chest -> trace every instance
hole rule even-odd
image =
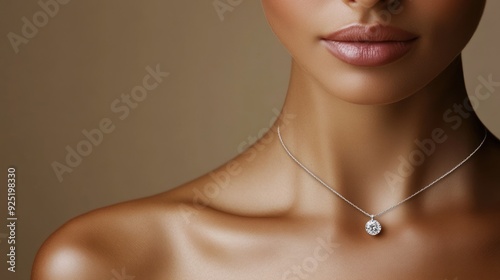
[[[242,240],[231,244],[213,244],[205,250],[187,250],[180,257],[186,260],[177,270],[175,279],[272,279],[294,280],[305,279],[325,280],[367,279],[375,280],[404,279],[486,279],[500,279],[500,248],[485,248],[481,246],[474,247],[475,242],[464,242],[460,243],[428,239],[422,240],[411,238],[373,244],[357,243],[340,239],[336,240],[329,235],[318,234],[299,238],[284,238],[276,239],[270,238],[260,243],[255,240],[246,242]]]

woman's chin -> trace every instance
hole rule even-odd
[[[368,86],[364,87],[362,86],[346,88],[344,90],[336,88],[328,92],[336,98],[348,103],[359,105],[384,105],[393,104],[401,101],[411,96],[416,90],[409,89],[406,91],[402,91],[401,89],[389,88],[386,83],[385,87]]]

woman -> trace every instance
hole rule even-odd
[[[463,77],[460,54],[476,29],[484,8],[485,0],[395,1],[358,0],[261,0],[271,27],[292,56],[292,70],[286,100],[280,117],[266,135],[246,151],[216,170],[165,193],[96,210],[71,220],[48,239],[41,249],[34,264],[33,279],[339,279],[498,279],[500,272],[500,197],[499,186],[500,142],[487,132],[468,104]]]

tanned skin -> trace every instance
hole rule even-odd
[[[482,14],[486,0],[448,0],[394,1],[356,0],[261,0],[271,28],[292,56],[292,67],[287,95],[281,115],[264,137],[232,160],[213,171],[164,193],[98,209],[72,219],[50,236],[40,249],[33,267],[32,280],[108,280],[113,278],[112,270],[125,274],[124,279],[236,279],[395,280],[464,279],[498,280],[500,274],[500,142],[490,133],[483,147],[459,169],[416,197],[378,218],[383,227],[381,235],[372,237],[363,230],[368,218],[320,184],[290,159],[281,146],[276,132],[278,125],[288,149],[307,167],[345,197],[370,213],[377,213],[397,203],[441,176],[469,155],[483,139],[485,129],[467,103],[460,53],[474,33]],[[385,24],[412,32],[419,36],[411,51],[400,59],[387,65],[372,67],[358,67],[339,60],[330,54],[321,43],[321,38],[350,24]],[[405,173],[402,159],[409,160],[419,148],[417,142],[427,144],[424,159]],[[490,86],[498,86],[498,82],[490,81]]]

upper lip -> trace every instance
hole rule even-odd
[[[399,28],[377,24],[378,25],[361,25],[357,24],[345,27],[321,39],[340,42],[402,42],[409,41],[419,38],[416,34],[410,32]]]

